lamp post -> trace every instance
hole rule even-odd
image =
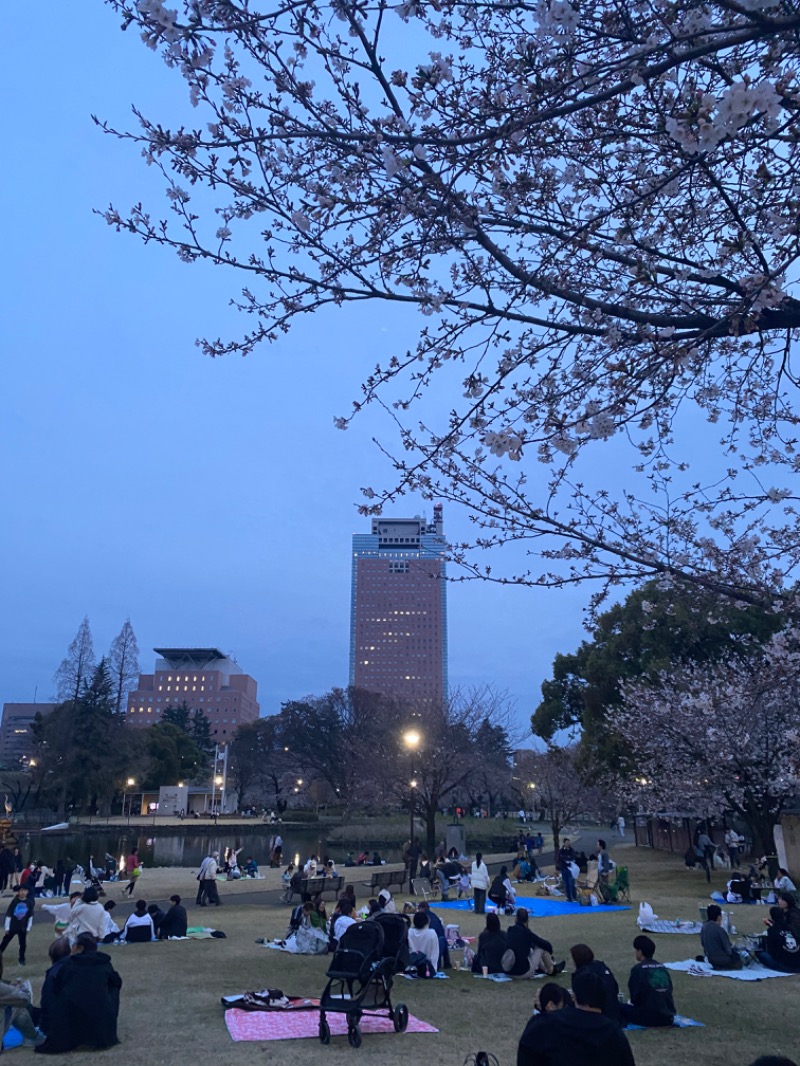
[[[413,754],[418,748],[422,739],[418,730],[414,729],[409,729],[403,735],[403,742],[409,753],[409,757],[411,762],[411,769],[413,774]],[[415,790],[417,786],[417,782],[415,779],[410,782],[409,805],[409,824],[410,828],[409,843],[410,848],[413,844],[414,838],[414,828]]]
[[[126,788],[123,795],[123,815],[125,815],[126,802],[129,790],[135,787],[136,783],[135,779],[132,777],[128,777],[126,781]],[[131,806],[132,799],[127,805],[128,808],[127,813],[127,825],[130,826]]]

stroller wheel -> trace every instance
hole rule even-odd
[[[331,1032],[330,1027],[326,1020],[321,1019],[319,1025],[319,1040],[324,1045],[329,1045],[331,1038]]]
[[[348,1041],[351,1047],[358,1048],[362,1045],[362,1037],[360,1029],[357,1024],[354,1028],[348,1028]]]
[[[400,1033],[405,1031],[408,1025],[409,1015],[408,1007],[401,1003],[396,1006],[394,1010],[393,1024],[396,1032]]]

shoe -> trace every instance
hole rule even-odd
[[[26,961],[24,959],[20,959],[19,961],[19,965],[21,966],[25,966],[26,965]]]
[[[562,961],[554,965],[553,976],[560,974],[564,972],[566,968],[566,961],[562,959]]]
[[[35,1048],[40,1046],[44,1043],[46,1038],[44,1034],[42,1034],[37,1031],[37,1035],[32,1038],[23,1038],[21,1047],[31,1047]]]

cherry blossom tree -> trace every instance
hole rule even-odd
[[[765,854],[774,854],[774,828],[787,801],[800,787],[800,629],[785,629],[747,656],[736,655],[723,662],[683,665],[661,673],[656,679],[631,680],[622,686],[622,706],[610,711],[610,725],[626,740],[632,756],[620,775],[619,790],[650,811],[684,809],[705,813],[736,812],[750,828],[757,847]]]
[[[631,0],[574,4],[569,0],[507,5],[488,0],[273,0],[174,0],[106,0],[185,81],[191,106],[185,125],[170,129],[137,110],[138,130],[104,129],[133,141],[165,180],[166,219],[142,204],[103,212],[109,225],[175,251],[186,264],[201,260],[236,268],[248,280],[237,302],[253,325],[241,338],[199,341],[209,356],[248,352],[287,331],[299,316],[366,300],[407,306],[423,316],[415,348],[386,353],[365,379],[352,411],[336,419],[343,429],[366,404],[382,405],[400,434],[384,447],[397,474],[390,488],[364,487],[367,514],[408,491],[459,502],[475,523],[474,539],[453,549],[472,575],[550,585],[593,579],[598,586],[658,575],[672,576],[752,602],[779,598],[800,560],[792,474],[798,473],[796,375],[792,346],[800,323],[798,295],[798,8],[796,0]],[[588,468],[584,455],[618,447],[635,449],[629,486],[612,493]],[[540,561],[499,577],[470,551],[516,541]],[[697,445],[685,432],[698,415],[707,421],[719,469],[689,470]],[[427,389],[435,384],[424,420],[416,413]]]

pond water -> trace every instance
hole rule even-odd
[[[147,866],[170,866],[196,868],[210,851],[218,850],[222,853],[226,847],[242,847],[240,862],[251,854],[259,865],[267,865],[270,838],[275,832],[275,827],[265,826],[263,832],[238,833],[235,827],[208,834],[163,834],[148,836],[147,829],[111,830],[107,833],[31,834],[20,833],[19,841],[24,861],[37,860],[53,867],[58,859],[65,860],[69,857],[86,868],[90,854],[95,856],[95,865],[101,865],[106,852],[119,859],[129,853],[133,846],[138,846],[140,859]],[[326,827],[305,828],[286,826],[280,830],[284,840],[283,855],[291,860],[298,854],[303,862],[312,853],[327,855],[342,865],[349,849],[338,845],[328,849],[324,843]],[[400,860],[400,848],[383,848],[380,856],[393,863]]]

